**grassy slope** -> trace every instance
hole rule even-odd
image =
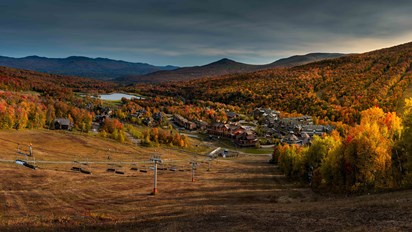
[[[238,231],[275,230],[279,231],[302,230],[326,230],[330,231],[343,230],[373,231],[380,230],[407,231],[412,229],[412,191],[408,191],[347,198],[339,196],[326,197],[315,194],[308,189],[290,182],[275,168],[267,162],[268,156],[242,156],[236,159],[214,161],[210,172],[206,172],[207,164],[201,162],[196,172],[197,181],[192,184],[190,171],[181,172],[159,171],[159,195],[154,197],[149,195],[152,188],[152,172],[144,173],[130,171],[128,165],[124,165],[125,176],[106,172],[107,165],[92,165],[93,175],[85,175],[69,171],[71,165],[39,164],[40,168],[34,171],[12,163],[0,163],[2,174],[0,180],[0,231],[49,231],[61,230],[82,231],[86,230],[99,231],[105,230],[128,231]],[[190,168],[188,162],[192,157],[176,151],[157,148],[141,148],[130,145],[123,145],[107,140],[52,131],[36,130],[32,131],[0,131],[0,158],[14,158],[15,140],[25,144],[32,141],[37,159],[71,160],[77,155],[94,160],[105,160],[107,148],[118,151],[112,158],[117,160],[138,159],[146,160],[155,151],[163,154],[165,158],[182,161],[175,163],[169,162],[165,165],[186,169]],[[139,168],[147,169],[147,165],[139,164]]]
[[[18,143],[20,143],[22,151],[28,151],[28,144],[31,142],[33,146],[33,153],[37,160],[48,160],[71,161],[75,159],[85,162],[87,158],[90,161],[107,161],[107,157],[110,153],[112,161],[147,161],[153,153],[158,153],[169,158],[175,158],[179,156],[178,152],[173,152],[160,148],[144,148],[137,146],[133,146],[130,144],[120,144],[109,139],[105,139],[91,135],[86,135],[78,133],[61,131],[35,130],[24,130],[20,131],[12,130],[2,130],[0,133],[0,142],[2,149],[0,153],[2,159],[6,159],[25,158],[16,153]]]

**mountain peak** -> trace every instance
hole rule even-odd
[[[32,56],[27,56],[23,58],[34,59],[42,59],[46,57],[43,57],[35,55],[30,55]]]
[[[219,60],[217,61],[219,62],[234,62],[234,61],[228,58],[223,58]]]
[[[219,60],[211,63],[208,65],[217,65],[215,64],[226,65],[236,64],[239,63],[235,61],[227,58],[223,58]]]
[[[70,56],[65,59],[70,60],[91,60],[93,59],[88,57],[82,56]]]

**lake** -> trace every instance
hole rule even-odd
[[[129,100],[133,98],[141,99],[141,97],[139,96],[132,95],[120,93],[113,93],[111,94],[104,94],[99,96],[100,99],[103,100],[117,101],[122,99],[124,97]]]

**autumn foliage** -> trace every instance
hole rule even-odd
[[[104,122],[102,127],[100,129],[100,135],[105,138],[111,138],[118,141],[122,143],[125,142],[126,138],[124,127],[122,123],[117,119],[113,119],[107,118]]]
[[[311,183],[314,188],[327,188],[339,191],[361,192],[379,189],[398,187],[399,180],[406,177],[399,173],[397,158],[393,159],[395,145],[401,141],[403,128],[400,118],[394,113],[386,113],[378,107],[374,107],[361,112],[361,119],[360,124],[350,128],[348,132],[342,136],[336,131],[323,137],[314,137],[311,146],[307,147],[301,147],[294,145],[280,145],[275,148],[274,157],[277,161],[280,167],[287,175],[307,181],[308,176],[312,175]]]
[[[184,135],[180,135],[179,132],[171,128],[167,129],[157,128],[158,127],[144,129],[143,131],[135,126],[129,124],[126,126],[127,130],[134,138],[142,140],[142,144],[146,146],[156,146],[165,145],[170,147],[174,146],[184,148],[188,147],[190,144],[188,137]]]
[[[249,112],[257,107],[266,107],[290,113],[299,113],[314,116],[320,119],[330,121],[340,121],[347,124],[354,125],[360,122],[360,112],[377,105],[386,112],[395,111],[401,103],[404,91],[407,90],[412,80],[411,70],[412,56],[412,43],[395,47],[362,54],[350,55],[335,59],[322,61],[292,68],[284,69],[277,68],[250,73],[236,74],[177,83],[167,83],[159,85],[140,85],[135,87],[144,95],[153,96],[162,96],[179,97],[187,100],[193,99],[207,101],[240,107],[245,112]]]
[[[0,129],[48,128],[52,128],[55,118],[68,118],[72,124],[74,130],[85,132],[90,130],[94,114],[92,107],[87,108],[87,106],[95,106],[99,104],[99,100],[88,97],[83,98],[75,95],[74,91],[84,91],[94,93],[112,88],[112,84],[79,77],[69,77],[58,75],[40,73],[31,71],[0,67]]]

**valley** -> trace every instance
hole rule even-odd
[[[1,0],[0,9],[0,232],[156,231],[177,232],[245,231],[400,232],[412,231],[412,27],[412,4],[407,1],[298,1],[209,0],[205,1],[122,0],[118,1],[28,0]]]
[[[4,67],[0,67],[0,166],[3,173],[0,178],[0,200],[4,203],[0,209],[0,230],[5,231],[159,231],[235,231],[302,230],[409,231],[412,226],[410,222],[412,204],[410,167],[412,102],[410,98],[411,74],[411,43],[366,53],[348,55],[298,66],[269,69],[165,83],[142,83],[125,85],[79,77],[70,77]],[[158,193],[152,196],[154,168],[151,159],[159,158],[164,162],[158,166]],[[222,67],[230,68],[232,61],[223,60]],[[105,100],[96,96],[117,97]]]

